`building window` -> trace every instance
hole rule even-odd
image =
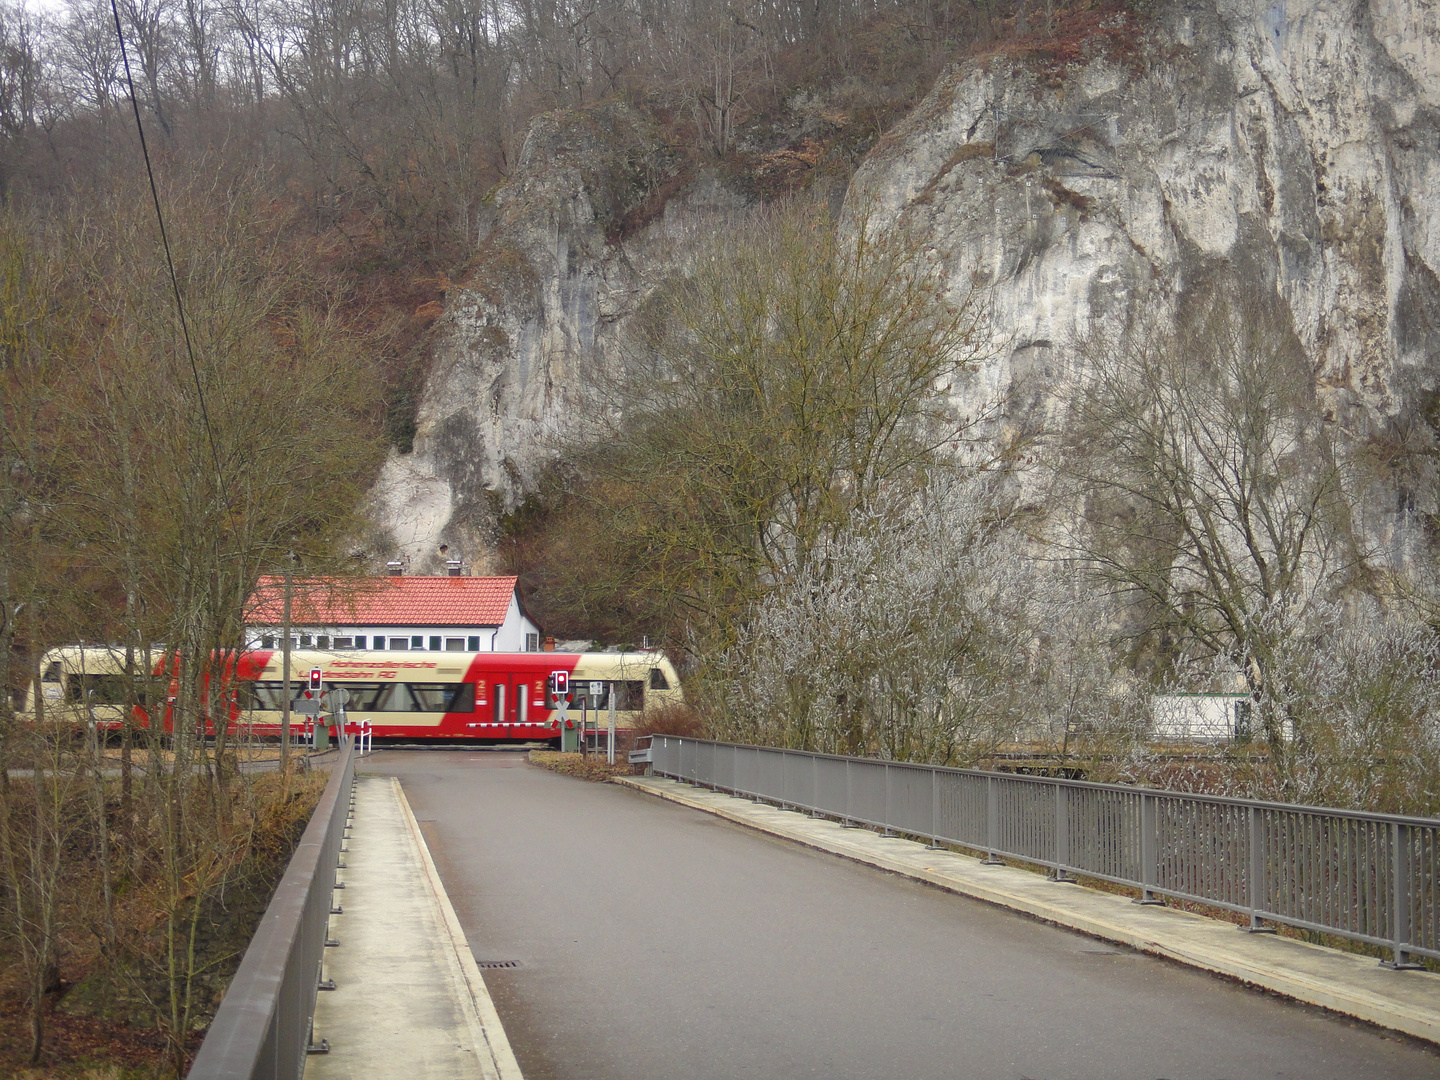
[[[465,651],[465,639],[462,637],[446,637],[444,643],[444,647],[445,651]]]
[[[317,638],[317,647],[322,650],[330,649],[330,639],[328,635],[322,635]]]
[[[356,649],[363,650],[367,648],[367,639],[365,635],[357,635],[354,639],[354,646]],[[381,647],[379,639],[377,638],[375,646],[377,649]]]
[[[424,648],[424,639],[423,635],[416,635],[411,637],[410,642],[410,648],[419,650]]]
[[[338,636],[333,639],[333,647],[337,650],[351,649],[355,647],[355,639],[352,637],[342,637]]]
[[[525,636],[525,652],[539,652],[539,637],[538,633],[527,633]]]
[[[441,637],[437,636],[431,636],[429,640],[429,649],[432,651],[440,651],[442,647],[441,643],[442,641]]]
[[[470,636],[468,639],[468,650],[472,652],[476,652],[480,651],[480,636]]]
[[[262,636],[261,643],[261,647],[264,649],[274,649],[276,646],[276,638],[272,635]]]
[[[312,636],[307,634],[302,634],[300,637],[300,646],[303,648],[308,648],[312,646],[313,640]]]
[[[389,646],[391,650],[396,650],[403,651],[409,649],[409,639],[404,637],[391,637],[389,640]]]

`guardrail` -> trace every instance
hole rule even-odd
[[[655,735],[651,741],[652,773],[840,820],[843,824],[871,826],[983,852],[989,862],[1007,857],[1050,868],[1050,877],[1064,882],[1075,872],[1139,889],[1139,903],[1161,903],[1160,896],[1194,901],[1245,914],[1252,932],[1283,924],[1389,948],[1392,968],[1414,967],[1417,954],[1440,959],[1440,820],[1364,813],[1074,781],[846,757]]]
[[[324,1048],[311,1046],[312,1027],[336,879],[353,787],[356,739],[344,739],[326,787],[208,1031],[187,1077],[193,1080],[300,1080],[308,1050]]]

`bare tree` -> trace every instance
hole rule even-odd
[[[167,991],[157,1003],[177,1071],[183,1066],[194,1005],[197,919],[246,850],[244,791],[236,792],[230,708],[234,658],[244,643],[244,604],[257,579],[291,550],[312,551],[320,564],[348,525],[380,450],[368,417],[373,389],[356,337],[337,317],[337,298],[327,282],[281,245],[283,222],[268,220],[252,182],[226,186],[223,175],[208,183],[164,188],[187,317],[183,329],[145,201],[117,199],[104,238],[82,263],[90,302],[86,345],[91,357],[63,418],[70,452],[62,507],[70,545],[108,578],[108,588],[123,605],[118,624],[138,684],[160,665],[169,690],[163,703],[150,699],[148,725],[140,730],[148,760],[133,833],[152,838],[148,857],[161,873],[152,901],[165,923],[158,958],[143,939],[128,942],[133,958],[158,962]]]
[[[1130,609],[1132,626],[1178,658],[1225,658],[1244,679],[1277,770],[1284,774],[1292,688],[1280,655],[1287,637],[1361,573],[1363,563],[1350,522],[1344,455],[1315,398],[1310,366],[1276,304],[1219,289],[1201,300],[1173,331],[1152,320],[1136,326],[1122,341],[1087,341],[1077,352],[1087,387],[1074,407],[1072,435],[1056,463],[1058,473],[1075,483],[1084,505],[1084,526],[1074,545]]]

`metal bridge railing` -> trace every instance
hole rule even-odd
[[[830,755],[655,735],[651,743],[652,773],[857,824],[877,827],[984,852],[990,861],[1005,856],[1048,867],[1057,880],[1076,872],[1140,889],[1142,903],[1172,896],[1248,915],[1251,930],[1264,930],[1268,922],[1307,929],[1389,948],[1392,967],[1414,967],[1414,956],[1440,957],[1440,820],[1404,817]]]
[[[307,1052],[311,1048],[312,1024],[336,882],[354,780],[356,738],[344,739],[330,779],[218,1010],[187,1077],[196,1080],[300,1080]]]

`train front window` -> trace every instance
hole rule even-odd
[[[662,669],[657,667],[650,669],[649,682],[650,689],[661,690],[669,690],[669,683]]]

